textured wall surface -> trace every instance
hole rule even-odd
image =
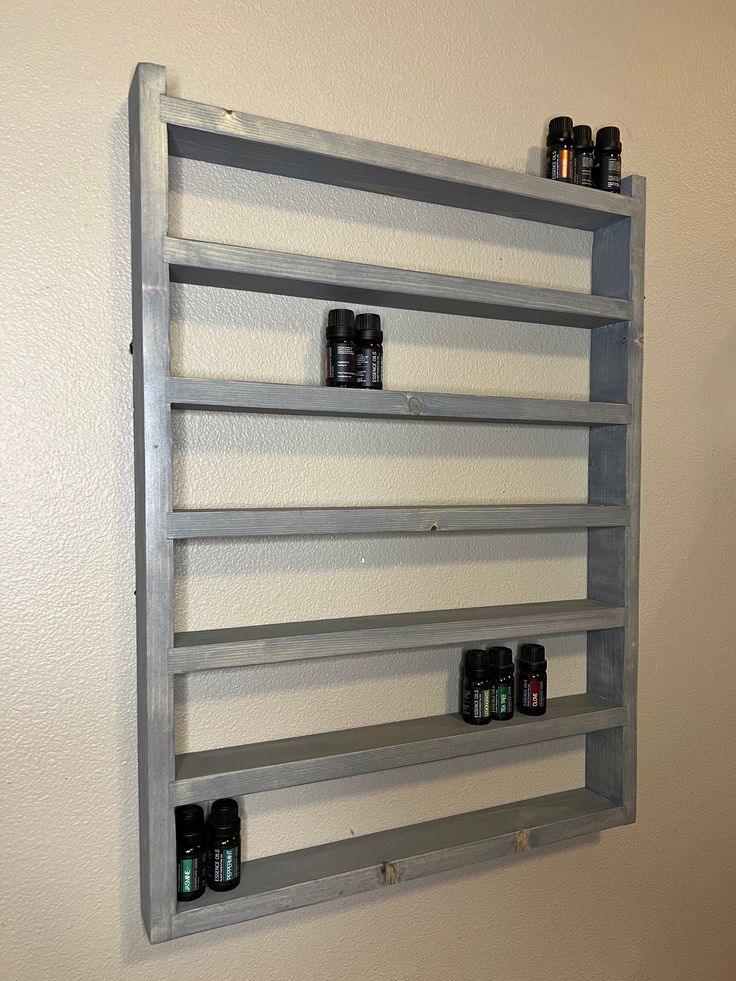
[[[730,981],[734,975],[734,733],[728,680],[732,671],[734,507],[736,208],[734,185],[736,14],[732,0],[620,2],[347,0],[19,2],[5,5],[2,70],[4,180],[0,186],[3,292],[2,648],[0,653],[3,810],[0,975],[9,981],[194,979],[406,981],[474,977],[524,981]],[[166,63],[173,95],[519,170],[538,171],[544,122],[561,111],[594,125],[621,123],[626,172],[648,177],[646,343],[642,541],[639,819],[635,826],[481,867],[150,948],[138,912],[131,385],[126,94],[138,60]],[[575,431],[193,415],[176,421],[175,493],[178,506],[253,506],[270,504],[583,501],[586,493],[586,435]],[[585,589],[585,535],[547,533],[456,537],[189,543],[177,547],[177,622],[183,628],[575,596]],[[175,234],[584,291],[589,290],[589,235],[174,161],[170,223]],[[177,746],[192,749],[442,712],[456,705],[458,651],[443,648],[218,672],[177,682]],[[244,807],[245,849],[250,857],[578,785],[583,771],[580,740],[256,795]],[[588,336],[581,331],[385,310],[388,386],[586,399]],[[325,303],[178,287],[173,296],[173,370],[182,373],[317,383]],[[584,636],[549,639],[556,693],[584,688]]]

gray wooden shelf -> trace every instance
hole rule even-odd
[[[172,512],[167,517],[168,536],[173,539],[261,536],[312,536],[364,534],[428,533],[605,527],[627,526],[628,522],[628,508],[619,506],[561,504],[557,505],[482,506],[347,507],[285,509],[183,510]]]
[[[467,644],[497,639],[608,629],[623,626],[626,619],[626,608],[586,599],[549,602],[428,611],[294,622],[175,633],[168,659],[170,673],[181,673],[266,663],[392,650]]]
[[[191,102],[167,94],[165,68],[143,63],[136,70],[129,97],[132,259],[141,910],[152,943],[461,867],[634,821],[636,810],[636,708],[645,188],[643,177],[625,178],[620,196]],[[172,413],[179,410],[247,412],[346,418],[586,427],[589,437],[588,501],[576,504],[250,509],[175,511],[173,504]],[[235,380],[172,377],[169,334],[171,282],[590,330],[590,389],[588,401],[396,391],[366,392]],[[455,610],[439,610],[174,633],[174,543],[178,538],[373,534],[478,533],[527,529],[584,528],[588,544],[587,590],[581,599]],[[587,632],[587,692],[550,700],[547,714],[476,729],[449,715],[175,756],[174,675],[186,672],[373,652],[456,646],[506,639],[533,639],[582,631]],[[170,237],[168,223],[169,159],[172,155],[330,185],[592,232],[591,293],[576,293]],[[585,739],[585,787],[245,862],[240,887],[226,894],[208,892],[195,903],[176,905],[174,806],[226,794],[250,794],[577,735]]]
[[[166,398],[172,408],[209,411],[242,411],[258,413],[335,416],[477,423],[507,423],[572,426],[613,425],[627,424],[631,417],[629,404],[588,401],[465,395],[424,392],[405,392],[385,390],[367,391],[299,385],[196,378],[171,377],[166,379]]]
[[[517,713],[510,721],[475,727],[468,726],[458,714],[435,716],[259,743],[177,755],[176,780],[171,785],[171,804],[256,793],[372,772],[510,748],[624,726],[627,720],[627,710],[585,694],[579,694],[550,699],[545,716],[533,717]]]
[[[631,303],[625,299],[465,278],[295,254],[282,253],[238,246],[166,237],[164,241],[164,259],[168,263],[171,281],[176,283],[270,293],[386,307],[590,329],[628,320],[631,314]]]
[[[244,863],[240,885],[224,898],[222,893],[208,892],[200,899],[180,906],[172,918],[172,935],[177,937],[404,882],[464,866],[475,867],[491,859],[522,854],[532,849],[630,822],[625,808],[589,789],[581,788],[536,798],[262,858]]]
[[[633,215],[632,201],[625,196],[611,195],[473,163],[300,126],[164,95],[161,99],[161,118],[168,126],[170,155],[311,181],[521,219],[589,230],[598,229]]]

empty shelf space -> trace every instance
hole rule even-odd
[[[604,702],[585,693],[550,699],[545,716],[533,717],[516,713],[512,720],[481,726],[467,725],[458,714],[436,716],[213,750],[181,754],[176,757],[176,780],[171,785],[172,805],[210,799],[255,793],[502,749],[624,726],[627,720],[627,709]]]
[[[630,417],[630,405],[623,403],[614,403],[419,392],[405,392],[385,390],[369,391],[289,384],[177,377],[169,377],[166,384],[166,398],[173,408],[180,409],[307,415],[328,415],[364,418],[387,418],[454,421],[464,423],[481,422],[584,426],[628,424]]]
[[[209,891],[193,903],[181,904],[172,919],[172,936],[180,936],[396,884],[450,869],[476,865],[494,858],[509,857],[537,847],[627,823],[629,819],[624,808],[587,788],[568,791],[253,860],[243,864],[240,886],[226,894]]]
[[[169,153],[175,156],[464,209],[592,231],[632,215],[632,200],[624,195],[619,196],[423,152],[324,131],[180,99],[164,95],[161,100],[161,119],[168,125]]]
[[[288,509],[182,510],[167,515],[167,534],[170,539],[180,539],[255,536],[300,536],[357,534],[466,532],[628,526],[628,507],[618,506],[561,504],[557,505],[482,506],[344,507]]]
[[[164,254],[172,282],[312,298],[385,307],[590,329],[630,319],[632,314],[631,302],[623,299],[472,279],[295,254],[280,253],[245,247],[167,237],[164,241]]]
[[[174,673],[349,654],[480,642],[496,638],[523,637],[625,626],[626,612],[624,607],[613,606],[587,599],[551,602],[392,614],[276,624],[177,633],[168,655],[169,672]]]

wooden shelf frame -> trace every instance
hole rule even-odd
[[[640,448],[645,192],[644,178],[628,177],[617,196],[192,102],[167,95],[165,68],[143,63],[136,68],[129,99],[131,175],[141,906],[150,940],[158,942],[455,868],[632,822],[635,818]],[[589,429],[589,483],[587,504],[173,510],[171,415],[182,410],[268,413],[471,424],[582,426]],[[422,392],[367,392],[232,380],[171,377],[169,340],[171,282],[250,290],[591,330],[590,397],[588,402]],[[174,633],[174,541],[184,538],[370,534],[480,533],[531,529],[588,529],[588,594],[582,599],[458,610],[441,610]],[[174,756],[173,685],[177,673],[289,660],[537,637],[587,631],[587,692],[550,700],[547,715],[475,729],[448,715]],[[170,155],[519,219],[593,231],[591,294],[491,282],[169,237],[168,164]],[[574,735],[586,737],[585,787],[250,861],[237,890],[176,907],[174,806],[227,794],[246,794],[509,748]]]

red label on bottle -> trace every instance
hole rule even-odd
[[[540,703],[540,682],[537,680],[532,680],[530,685],[531,691],[531,707],[538,707]]]

